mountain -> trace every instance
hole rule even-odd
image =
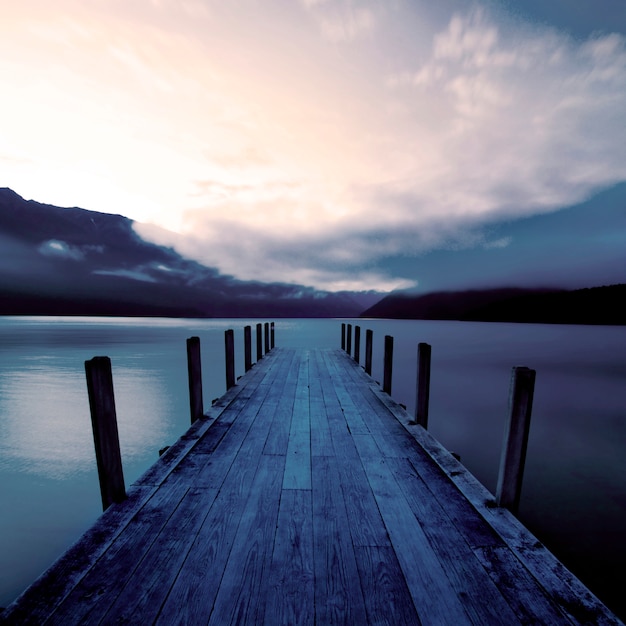
[[[79,208],[62,208],[25,200],[10,189],[0,187],[0,314],[160,316],[179,317],[353,317],[382,297],[375,292],[353,293],[329,293],[302,286],[240,281],[181,256],[174,250],[145,241],[134,231],[132,220],[122,216],[89,211]]]
[[[608,286],[571,290],[541,289],[517,289],[513,288],[441,292],[420,295],[398,292],[389,295],[362,313],[361,317],[404,319],[420,319],[507,322],[626,325],[626,283]]]

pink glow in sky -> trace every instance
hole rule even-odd
[[[38,201],[126,215],[148,225],[138,227],[140,233],[237,278],[300,283],[326,289],[394,289],[420,281],[395,274],[383,260],[400,255],[417,255],[440,246],[468,245],[468,233],[478,224],[561,209],[626,180],[626,50],[624,34],[607,29],[575,38],[568,30],[507,13],[507,5],[447,1],[436,4],[410,0],[371,1],[341,0],[56,0],[0,1],[0,184]],[[495,249],[508,245],[507,240],[480,242]]]

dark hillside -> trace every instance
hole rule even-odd
[[[432,293],[420,296],[406,293],[392,293],[364,312],[361,317],[374,317],[398,319],[420,319],[507,322],[626,325],[626,284],[571,290],[498,289]]]
[[[145,241],[135,231],[132,220],[122,216],[89,211],[78,208],[62,208],[25,200],[11,190],[0,188],[0,314],[63,315],[113,315],[193,317],[312,317],[355,316],[380,296],[372,293],[361,294],[320,292],[303,286],[240,281],[181,256],[174,250]]]

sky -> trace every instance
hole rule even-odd
[[[582,206],[589,212],[600,210],[594,199],[603,197],[626,181],[626,4],[621,0],[439,0],[63,0],[0,0],[0,184],[36,201],[124,215],[138,221],[137,231],[144,237],[239,279],[295,283],[330,290],[436,289],[439,283],[425,260],[462,250],[456,266],[480,252],[481,268],[498,267],[501,251],[513,250],[516,235],[502,227]],[[612,244],[626,249],[626,235]]]

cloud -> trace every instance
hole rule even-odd
[[[445,29],[435,35],[428,57],[379,78],[382,85],[374,100],[378,111],[367,110],[368,118],[360,118],[361,111],[338,111],[340,125],[352,142],[342,155],[343,133],[320,149],[324,182],[301,169],[297,153],[292,164],[293,177],[270,181],[258,178],[259,168],[238,170],[236,183],[204,182],[205,204],[184,216],[182,232],[186,237],[175,244],[185,253],[242,278],[277,279],[331,289],[349,284],[354,288],[391,288],[408,283],[384,271],[385,259],[400,255],[420,254],[438,247],[496,249],[509,245],[506,238],[488,243],[481,233],[482,226],[496,221],[551,211],[574,204],[626,178],[626,55],[623,37],[613,34],[578,42],[556,32],[517,24],[498,25],[481,9],[454,16]],[[346,162],[358,163],[353,170]],[[312,129],[320,131],[312,119]]]
[[[247,267],[246,258],[275,259],[273,271],[282,263],[297,275],[299,266],[321,268],[316,285],[329,287],[328,277],[342,274],[357,277],[356,269],[398,254],[419,254],[435,247],[484,245],[472,234],[484,223],[555,210],[580,202],[599,190],[626,179],[626,55],[623,37],[613,34],[578,42],[554,31],[510,24],[499,27],[485,12],[478,10],[453,17],[446,29],[434,36],[430,57],[410,69],[387,76],[387,92],[378,100],[388,119],[361,131],[369,135],[372,153],[363,155],[377,161],[375,172],[363,165],[363,178],[354,172],[341,189],[327,190],[328,196],[320,203],[319,189],[310,191],[311,205],[285,195],[283,210],[278,196],[272,209],[256,204],[257,217],[245,217],[246,228],[234,217],[227,227],[218,228],[220,240],[228,228],[259,254],[237,253],[240,262],[229,263],[230,272]],[[263,214],[288,238],[287,242],[260,223]],[[240,248],[235,236],[226,249],[213,240],[222,255]],[[308,235],[299,227],[298,210],[305,215],[304,223],[312,225]],[[206,224],[216,223],[208,212],[202,214]],[[490,244],[492,248],[507,245],[503,240]],[[398,107],[384,106],[395,101]]]
[[[316,21],[322,36],[329,41],[334,43],[345,42],[350,42],[370,34],[375,30],[377,20],[375,12],[372,7],[364,6],[366,3],[353,0],[301,0],[302,4],[310,11]]]
[[[110,270],[95,270],[91,273],[98,275],[122,277],[142,282],[155,283],[159,281],[145,273],[142,269],[139,268],[135,270],[126,270],[122,269]]]
[[[44,256],[49,257],[60,258],[77,261],[83,260],[85,255],[83,251],[78,247],[69,245],[65,242],[58,240],[49,240],[44,242],[39,246],[38,251]]]

